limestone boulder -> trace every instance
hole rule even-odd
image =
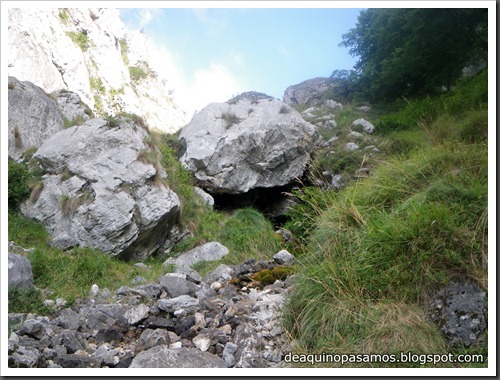
[[[215,355],[192,348],[167,348],[164,346],[157,346],[139,353],[133,360],[129,368],[227,368],[226,364],[223,359]]]
[[[281,101],[260,93],[250,92],[241,95],[225,103],[212,103],[195,115],[191,121],[180,133],[180,139],[187,149],[181,158],[182,164],[193,173],[200,186],[213,193],[242,194],[257,188],[271,188],[285,185],[302,176],[305,168],[309,162],[318,136],[315,126],[305,121],[300,114]]]
[[[93,113],[87,105],[82,101],[80,96],[76,93],[70,91],[64,90],[60,90],[53,93],[52,95],[55,99],[60,110],[64,118],[76,124],[78,123],[80,124],[87,120],[91,118]]]
[[[37,148],[48,138],[54,134],[64,129],[64,123],[62,114],[55,101],[46,94],[42,89],[30,82],[17,80],[15,77],[8,77],[8,149],[9,157],[17,161],[21,160],[21,156],[28,148]]]
[[[325,93],[335,87],[336,83],[332,78],[320,77],[316,77],[288,87],[285,91],[283,99],[284,102],[290,105],[305,104],[312,106],[313,105],[320,105],[323,101],[323,97]]]
[[[28,258],[22,255],[9,252],[8,255],[8,285],[9,289],[16,287],[23,288],[31,288],[34,286],[34,282],[31,263]]]
[[[143,259],[158,252],[166,243],[171,244],[176,240],[172,235],[176,230],[180,202],[178,196],[165,185],[166,174],[159,164],[156,149],[150,146],[150,138],[146,130],[127,119],[114,120],[92,119],[81,125],[62,130],[47,140],[33,156],[43,173],[38,197],[33,197],[21,205],[22,213],[43,223],[52,236],[52,244],[63,249],[77,245],[97,249],[108,255],[129,259]]]
[[[375,127],[371,123],[364,119],[360,118],[353,121],[352,125],[355,127],[360,127],[366,133],[372,134],[375,130]]]

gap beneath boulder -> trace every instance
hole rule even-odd
[[[292,204],[293,200],[291,193],[293,189],[299,187],[299,182],[295,182],[290,184],[282,186],[270,188],[255,188],[243,194],[232,194],[210,193],[214,199],[214,208],[217,210],[223,210],[230,211],[247,207],[251,207],[256,209],[263,213],[271,222],[276,227],[282,226],[288,219],[286,212]]]

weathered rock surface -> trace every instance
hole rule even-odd
[[[63,89],[75,92],[98,115],[105,113],[130,112],[142,116],[150,127],[172,132],[182,127],[187,121],[186,113],[177,105],[173,98],[174,89],[169,79],[161,76],[157,66],[165,66],[165,62],[154,62],[154,52],[149,41],[143,33],[127,33],[118,9],[94,8],[23,8],[8,8],[8,22],[9,26],[8,41],[8,74],[23,80],[27,80],[39,86],[49,93]]]
[[[222,359],[215,355],[207,352],[203,352],[192,348],[176,348],[170,349],[163,346],[157,346],[140,353],[135,357],[130,366],[130,368],[226,368],[226,364]]]
[[[64,90],[60,90],[53,93],[52,96],[56,98],[56,101],[60,110],[63,115],[63,117],[72,122],[80,119],[81,123],[92,118],[93,113],[87,105],[83,102],[78,94],[70,91]]]
[[[371,123],[364,119],[360,118],[353,121],[352,125],[354,126],[358,126],[362,127],[363,131],[366,133],[372,133],[375,131],[375,127]]]
[[[290,288],[290,279],[277,280],[268,286],[252,280],[254,273],[275,268],[281,260],[257,262],[253,259],[232,267],[223,266],[206,276],[199,285],[191,283],[192,287],[201,289],[192,297],[190,286],[185,287],[186,294],[171,297],[165,290],[169,279],[180,278],[174,274],[163,275],[157,283],[121,288],[113,295],[104,295],[105,291],[96,293],[90,291],[87,299],[78,301],[74,306],[55,311],[51,317],[31,315],[9,315],[9,327],[14,330],[9,339],[9,367],[94,368],[102,367],[125,368],[194,368],[259,367],[276,367],[283,364],[282,358],[290,349],[280,322],[285,296]],[[293,256],[281,253],[277,257],[286,258],[288,263],[293,261]],[[145,289],[157,289],[147,293]]]
[[[20,254],[12,253],[9,245],[8,260],[8,288],[10,289],[15,287],[22,288],[31,288],[34,286],[34,282],[32,268],[31,263],[27,257]]]
[[[225,103],[212,103],[196,114],[188,125],[181,131],[180,140],[185,143],[186,151],[180,159],[184,166],[194,173],[196,179],[202,187],[213,193],[241,194],[255,188],[270,188],[285,185],[301,176],[310,159],[318,134],[314,126],[304,121],[300,114],[282,102],[263,94],[251,92],[241,95]]]
[[[55,101],[46,94],[42,89],[31,83],[26,81],[22,82],[13,77],[9,77],[8,80],[8,149],[9,157],[15,160],[20,160],[22,153],[32,147],[37,148],[48,138],[54,134],[64,129],[64,124],[63,117]]]
[[[478,288],[475,284],[467,283],[452,282],[436,294],[430,305],[430,319],[439,326],[442,332],[452,347],[459,347],[463,346],[468,347],[482,343],[484,339],[484,332],[487,326],[486,315],[487,315],[486,294]]]
[[[322,96],[326,92],[335,86],[335,80],[323,77],[319,77],[304,81],[298,84],[290,86],[286,89],[282,100],[289,105],[306,104],[310,106],[319,104],[323,101]]]
[[[20,207],[23,214],[42,222],[51,234],[53,245],[65,249],[77,245],[95,248],[107,254],[128,259],[145,258],[157,252],[165,243],[175,241],[172,232],[177,222],[179,207],[179,199],[175,193],[162,184],[161,179],[166,177],[164,171],[153,162],[148,161],[147,155],[154,156],[154,152],[148,144],[148,133],[141,127],[126,119],[121,119],[115,123],[110,123],[103,119],[91,119],[84,124],[60,131],[45,142],[34,155],[45,175],[42,180],[43,188],[35,202],[27,201]]]
[[[221,259],[229,253],[229,249],[218,242],[209,242],[197,247],[196,247],[189,251],[183,253],[177,258],[169,258],[165,263],[166,265],[171,264],[178,268],[186,267],[190,267],[199,262],[204,261],[216,261]]]

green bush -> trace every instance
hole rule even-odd
[[[120,38],[118,41],[120,46],[121,54],[122,59],[125,65],[128,66],[129,62],[128,56],[129,48],[127,41],[123,38]]]
[[[89,77],[90,88],[96,92],[97,94],[101,94],[102,95],[106,94],[106,89],[100,77]]]
[[[221,119],[223,119],[226,123],[226,128],[229,128],[241,122],[242,119],[241,119],[234,114],[235,113],[228,112],[224,112],[223,114],[222,112]]]
[[[25,163],[17,163],[16,161],[9,159],[8,162],[8,202],[9,208],[17,209],[21,203],[30,195],[30,189],[28,184],[30,177],[28,168]]]
[[[69,19],[69,15],[66,9],[64,8],[63,8],[59,10],[59,14],[58,15],[61,21],[65,24],[67,24]]]
[[[134,66],[130,66],[129,69],[129,73],[131,80],[135,82],[139,81],[148,77],[149,73],[144,69],[140,67]]]
[[[66,34],[74,43],[78,45],[83,52],[85,52],[93,45],[91,41],[87,35],[82,32],[66,32]]]

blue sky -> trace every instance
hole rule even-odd
[[[169,9],[152,8],[148,9],[120,9],[122,19],[129,30],[141,29],[168,58],[170,72],[175,73],[182,86],[190,88],[188,96],[198,109],[212,101],[224,101],[241,92],[255,90],[281,99],[287,87],[318,76],[329,76],[334,69],[351,69],[357,59],[348,55],[348,49],[338,46],[342,35],[355,26],[360,9],[340,9],[282,8],[274,9],[252,8],[248,9],[192,8]]]

